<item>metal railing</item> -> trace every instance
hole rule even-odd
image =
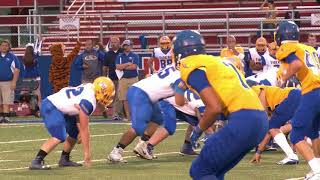
[[[142,34],[149,35],[173,34],[184,27],[191,28],[198,30],[206,35],[215,36],[217,40],[216,44],[221,44],[221,38],[232,33],[255,34],[258,30],[262,34],[271,31],[275,29],[263,29],[265,11],[241,10],[243,11],[216,11],[208,9],[207,11],[175,12],[156,12],[142,13],[138,12],[130,13],[124,13],[120,12],[116,13],[92,14],[85,14],[85,7],[89,4],[82,4],[81,8],[77,10],[77,14],[68,15],[72,17],[79,17],[81,20],[80,37],[95,37],[101,41],[110,35],[116,34],[125,37],[137,37]],[[68,32],[58,30],[59,24],[55,22],[47,22],[47,19],[56,19],[57,15],[12,15],[10,16],[0,16],[0,18],[8,18],[12,17],[26,19],[26,23],[4,24],[0,24],[0,29],[17,29],[14,31],[0,31],[0,38],[9,36],[16,38],[17,44],[20,47],[29,42],[32,42],[35,38],[42,37],[46,39],[58,39],[59,35],[63,41],[67,35],[76,36],[78,33],[75,29]],[[300,21],[304,28],[300,28],[302,32],[306,32],[314,30],[320,30],[319,26],[312,27],[309,23],[311,21],[309,16],[302,16],[301,19],[291,19],[295,21]],[[320,7],[313,9],[300,9],[299,13],[320,13]],[[115,17],[121,18],[126,17],[130,19],[130,17],[145,17],[140,20],[116,20]],[[288,10],[277,10],[278,13],[288,12]],[[256,14],[254,19],[248,16],[253,13]],[[203,14],[202,18],[192,18],[192,16],[199,16]],[[216,18],[203,18],[206,17],[221,16]],[[282,21],[284,18],[278,18],[277,21]],[[79,14],[82,10],[84,14]],[[240,27],[246,25],[249,27]]]

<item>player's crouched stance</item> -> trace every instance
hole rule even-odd
[[[80,133],[83,146],[84,158],[84,165],[88,167],[91,165],[90,140],[89,125],[89,115],[96,109],[96,102],[106,107],[108,105],[112,103],[114,94],[115,94],[113,82],[108,77],[100,77],[94,80],[93,84],[90,83],[81,85],[77,87],[67,87],[54,94],[49,96],[42,102],[41,111],[41,116],[42,116],[46,127],[51,136],[42,146],[39,151],[34,160],[32,160],[30,167],[31,170],[46,170],[51,168],[48,166],[44,165],[44,158],[60,143],[64,142],[63,149],[59,163],[59,167],[70,166],[79,166],[83,165],[70,160],[70,154],[77,141],[78,135]]]
[[[263,108],[257,96],[254,92],[245,82],[244,78],[233,65],[222,61],[212,56],[205,54],[205,43],[203,38],[198,32],[188,30],[178,33],[174,41],[174,53],[177,58],[177,64],[182,63],[180,65],[181,79],[186,83],[188,87],[198,92],[206,107],[204,114],[198,125],[193,131],[191,137],[191,142],[195,143],[205,129],[211,126],[218,114],[224,113],[229,121],[221,130],[209,137],[199,155],[193,162],[190,169],[190,175],[195,180],[206,180],[223,179],[225,173],[231,169],[253,148],[258,145],[264,136],[268,129],[267,115],[263,110]]]

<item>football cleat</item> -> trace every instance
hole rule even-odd
[[[316,173],[310,172],[305,176],[305,180],[320,180],[320,173]]]
[[[42,160],[39,158],[34,158],[36,159],[32,160],[31,165],[29,167],[30,170],[50,170],[51,168],[51,167],[44,164],[44,160]]]
[[[180,155],[189,155],[193,156],[195,155],[199,155],[198,153],[194,151],[191,144],[188,144],[184,143],[180,151]]]
[[[287,157],[282,160],[276,163],[279,165],[294,165],[299,163],[299,160],[297,159],[292,159]]]
[[[64,156],[61,156],[60,160],[58,164],[59,164],[59,167],[77,167],[82,166],[82,164],[75,162],[74,162],[70,160],[70,156],[62,155]]]
[[[148,160],[152,160],[153,158],[153,149],[150,145],[149,147],[146,141],[139,141],[139,142],[136,146],[133,151],[135,153],[141,157]]]
[[[110,154],[108,156],[108,160],[114,163],[121,162],[125,162],[125,163],[128,161],[124,160],[123,155],[123,151],[124,151],[120,146],[119,148],[115,147],[114,147]]]

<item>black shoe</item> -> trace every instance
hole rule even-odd
[[[61,167],[77,167],[82,166],[82,164],[75,162],[71,161],[69,157],[65,156],[62,156],[60,159],[59,164],[58,162],[60,168]]]
[[[29,167],[30,170],[50,170],[51,168],[51,167],[44,164],[44,160],[41,160],[37,158],[33,160],[32,159],[31,165]]]
[[[4,117],[1,121],[1,123],[11,123],[11,122],[8,117]]]

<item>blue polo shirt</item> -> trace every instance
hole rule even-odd
[[[3,57],[0,52],[0,81],[10,81],[14,78],[13,77],[14,68],[20,69],[21,64],[20,63],[18,59],[13,53],[9,52]]]
[[[27,67],[26,65],[24,68],[23,77],[26,78],[36,78],[40,77],[39,68],[38,60],[39,56],[38,53],[36,54],[34,54],[34,64],[30,66]]]
[[[130,62],[139,66],[139,56],[136,54],[132,52],[128,52],[130,53],[127,55],[125,53],[121,53],[117,56],[116,61],[116,65],[118,64],[122,64]],[[123,70],[124,74],[123,73],[123,78],[130,78],[137,77],[138,75],[138,66],[136,70]]]

